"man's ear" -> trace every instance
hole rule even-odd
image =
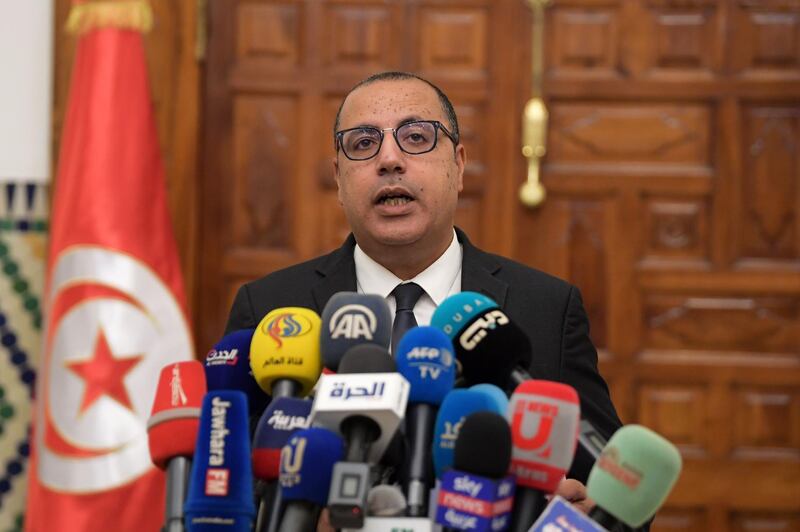
[[[338,160],[338,155],[332,159],[334,170],[334,179],[336,183],[337,187],[337,197],[340,205],[342,205],[341,195],[340,176],[340,170]]]
[[[466,162],[466,150],[463,144],[459,143],[455,150],[455,154],[454,155],[456,164],[458,169],[457,188],[460,193],[463,189],[463,176],[465,168]]]

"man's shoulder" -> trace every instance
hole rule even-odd
[[[510,290],[530,290],[540,293],[545,292],[564,297],[568,295],[575,287],[567,281],[556,276],[506,257],[481,250],[477,250],[483,255],[483,260],[489,264],[493,263],[496,270],[494,274],[497,278],[509,284]]]
[[[332,252],[318,257],[271,272],[259,278],[244,284],[248,291],[262,292],[283,291],[294,288],[300,285],[310,286],[313,281],[322,277],[321,270],[335,252]]]

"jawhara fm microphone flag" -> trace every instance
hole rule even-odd
[[[61,143],[54,197],[47,269],[44,350],[37,380],[28,504],[25,521],[26,531],[158,530],[164,515],[164,476],[150,461],[146,428],[160,371],[167,364],[194,358],[176,246],[167,207],[166,185],[149,90],[142,35],[152,24],[150,5],[143,1],[108,2],[75,2],[67,26],[77,34],[77,46]]]

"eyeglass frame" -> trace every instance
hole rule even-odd
[[[341,149],[346,158],[353,161],[364,161],[369,160],[378,155],[384,141],[385,136],[384,132],[390,130],[399,149],[404,153],[411,155],[420,155],[431,152],[438,146],[438,131],[441,129],[454,145],[454,150],[458,146],[459,140],[459,136],[450,132],[439,120],[412,120],[401,124],[395,128],[379,128],[371,126],[360,126],[335,132],[335,148],[337,152]],[[349,156],[342,146],[342,139],[345,133],[358,130],[370,130],[379,131],[380,139],[379,145],[374,154],[369,157],[362,159],[356,159]],[[434,140],[431,148],[424,151],[415,153],[409,152],[403,148],[397,137],[397,130],[401,128],[416,123],[428,123],[434,125]]]

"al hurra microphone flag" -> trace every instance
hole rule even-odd
[[[141,33],[153,23],[147,2],[127,1],[123,2],[84,2],[73,6],[67,26],[78,38],[55,186],[47,274],[45,343],[37,380],[28,504],[24,525],[27,531],[158,530],[164,518],[164,475],[151,464],[146,427],[160,371],[166,364],[194,359],[176,246],[168,212],[165,179],[151,102]]]

